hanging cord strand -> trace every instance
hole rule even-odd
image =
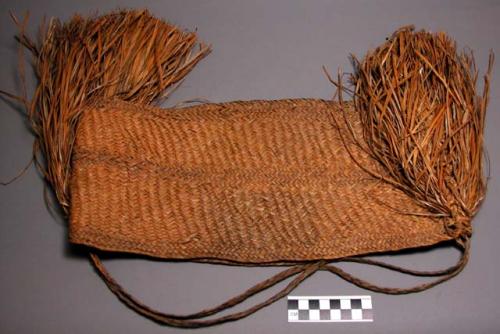
[[[391,264],[386,262],[360,257],[349,257],[341,259],[339,262],[349,262],[363,264],[380,267],[389,270],[397,272],[414,276],[425,277],[433,277],[447,275],[451,273],[456,271],[459,267],[463,265],[463,260],[465,260],[462,255],[460,260],[454,265],[444,269],[431,271],[425,270],[415,270]],[[461,252],[463,254],[466,245],[458,242],[457,247]]]
[[[446,281],[452,278],[461,272],[467,264],[470,254],[470,239],[464,239],[466,240],[457,242],[461,250],[462,254],[456,264],[446,269],[438,271],[431,271],[427,272],[423,271],[415,271],[409,270],[381,262],[369,260],[369,262],[358,261],[361,263],[371,264],[398,271],[402,273],[408,273],[416,276],[443,276],[431,282],[421,284],[408,288],[396,288],[384,287],[376,285],[354,276],[346,272],[340,268],[332,265],[326,265],[321,268],[321,270],[329,271],[345,280],[354,284],[362,288],[376,292],[394,295],[406,294],[418,292],[426,290]],[[348,258],[348,262],[352,262]],[[422,274],[427,273],[426,275]]]
[[[294,289],[303,281],[317,271],[328,271],[362,288],[377,292],[388,294],[406,294],[423,291],[444,282],[457,275],[465,266],[469,258],[470,244],[468,238],[463,242],[458,242],[462,253],[460,258],[456,264],[444,270],[428,271],[420,271],[407,269],[379,261],[360,258],[346,258],[333,262],[354,262],[377,266],[387,269],[416,276],[443,276],[433,281],[408,288],[392,288],[379,286],[358,278],[335,266],[324,261],[319,261],[296,265],[278,273],[248,289],[244,292],[212,308],[206,309],[199,312],[183,315],[163,313],[147,306],[132,296],[120,285],[116,282],[105,268],[97,254],[90,252],[90,259],[98,273],[112,292],[129,307],[139,313],[159,323],[172,326],[188,328],[205,327],[236,320],[246,317],[284,297]],[[212,319],[202,320],[198,319],[216,314],[239,304],[256,294],[265,290],[295,275],[297,275],[287,286],[266,300],[242,311]]]
[[[250,297],[282,281],[303,271],[304,269],[304,265],[297,265],[295,266],[283,271],[270,278],[265,280],[251,288],[247,290],[243,293],[230,299],[227,301],[215,307],[191,314],[181,315],[169,314],[170,317],[180,319],[190,319],[206,317],[217,313],[234,306],[244,301]],[[99,273],[105,280],[107,282],[117,285],[116,281],[111,278],[109,273],[104,271],[102,262],[98,259],[97,255],[92,255],[97,257],[95,259],[91,258]]]
[[[303,281],[317,271],[325,264],[322,260],[308,264],[293,267],[279,273],[247,290],[243,293],[213,308],[187,315],[176,315],[163,313],[155,310],[145,305],[136,299],[123,289],[111,276],[107,271],[96,253],[90,253],[90,258],[94,266],[112,292],[123,302],[129,307],[141,314],[159,323],[179,327],[192,328],[209,326],[240,319],[246,317],[284,297],[299,285]],[[299,274],[286,287],[266,300],[251,307],[245,310],[227,315],[218,318],[203,320],[191,320],[193,319],[203,317],[217,313],[225,309],[236,305],[247,299],[251,296],[274,285],[295,274]]]

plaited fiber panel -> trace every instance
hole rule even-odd
[[[70,241],[106,250],[147,254],[158,257],[183,259],[210,258],[242,262],[263,262],[297,260],[330,259],[353,255],[402,249],[434,244],[450,238],[438,220],[402,214],[383,203],[388,203],[404,211],[420,211],[414,201],[398,190],[373,178],[356,164],[350,154],[366,168],[377,169],[377,164],[351,141],[341,111],[334,102],[310,99],[292,100],[237,102],[204,105],[180,109],[163,109],[141,106],[115,101],[85,110],[78,125],[72,163]],[[346,115],[356,134],[361,138],[359,115],[348,106]],[[344,145],[332,117],[337,119],[349,150]]]

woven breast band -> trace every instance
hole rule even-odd
[[[409,211],[419,211],[418,207],[407,195],[372,177],[357,165],[353,159],[367,167],[376,169],[377,165],[343,133],[347,134],[346,122],[340,121],[340,131],[334,124],[334,118],[340,120],[344,115],[335,102],[311,99],[237,102],[204,105],[179,109],[160,109],[115,101],[85,110],[79,122],[73,154],[71,183],[70,238],[72,242],[107,250],[137,253],[172,259],[216,259],[248,263],[261,262],[327,259],[429,245],[450,239],[439,220],[431,218],[405,215],[390,206]],[[361,136],[358,114],[348,106],[345,114],[355,133]]]

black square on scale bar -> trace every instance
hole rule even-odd
[[[309,299],[309,309],[318,309],[320,308],[319,304],[319,300],[315,299],[311,299],[310,301]]]
[[[340,300],[338,299],[331,299],[330,302],[330,309],[340,309]]]
[[[361,309],[362,307],[361,299],[352,299],[351,302],[351,308],[354,309]]]

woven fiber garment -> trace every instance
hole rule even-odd
[[[347,127],[349,123],[357,136],[362,136],[359,116],[350,105],[345,108],[348,122],[343,122],[343,113],[336,102],[311,99],[290,100],[237,102],[203,105],[179,109],[162,109],[114,101],[84,110],[77,130],[73,156],[73,174],[71,180],[70,241],[112,251],[140,253],[157,257],[183,259],[212,258],[241,262],[296,261],[339,258],[354,255],[431,245],[451,238],[446,232],[442,222],[434,218],[405,215],[384,204],[391,203],[410,211],[422,211],[408,195],[370,175],[357,164],[370,169],[379,169],[375,161],[354,143]]]
[[[403,27],[360,60],[353,58],[354,69],[346,86],[341,73],[329,80],[337,87],[334,101],[315,99],[262,100],[202,104],[189,107],[163,109],[155,107],[211,49],[197,40],[196,36],[152,16],[146,11],[131,10],[85,18],[77,15],[65,23],[52,19],[37,44],[25,34],[26,20],[14,19],[20,30],[18,41],[32,53],[35,71],[40,82],[31,101],[26,97],[0,92],[24,105],[35,137],[33,160],[50,185],[69,224],[69,241],[87,247],[91,262],[111,291],[131,309],[161,324],[182,327],[203,327],[243,318],[289,294],[300,283],[318,271],[326,271],[366,289],[391,295],[423,291],[456,276],[465,266],[469,257],[472,221],[486,195],[486,180],[483,174],[483,135],[493,57],[489,59],[482,95],[476,91],[478,74],[472,53],[458,53],[455,42],[445,34],[414,30],[412,26]],[[108,273],[99,257],[104,252],[134,253],[165,259],[256,266],[281,265],[287,268],[215,307],[184,315],[165,313],[152,309],[133,297]],[[360,256],[430,246],[448,241],[462,253],[457,263],[443,270],[418,271],[368,259]],[[435,277],[429,282],[407,288],[381,287],[353,276],[335,265],[339,261],[357,262],[416,276]],[[287,279],[285,287],[265,300],[242,311],[212,317]],[[347,93],[353,101],[343,101]]]

